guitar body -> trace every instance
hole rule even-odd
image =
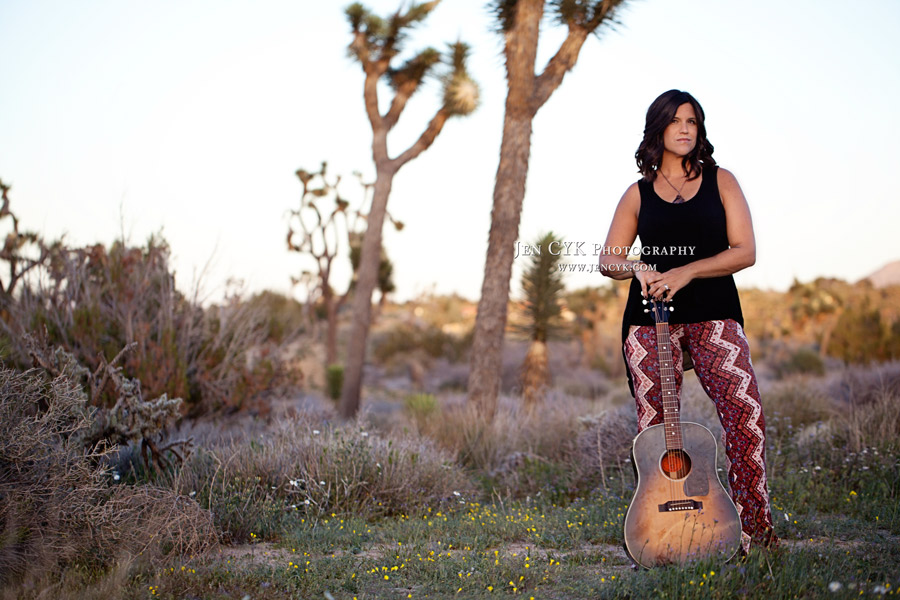
[[[666,450],[666,425],[662,424],[646,428],[634,439],[632,456],[637,482],[636,492],[625,517],[624,532],[626,551],[637,564],[647,568],[669,564],[681,564],[691,560],[709,557],[727,560],[738,551],[741,541],[741,525],[736,508],[716,474],[717,447],[715,437],[707,428],[695,423],[681,422],[682,439],[679,450]]]

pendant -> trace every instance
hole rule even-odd
[[[677,204],[684,203],[685,201],[683,197],[679,194],[678,193],[673,201],[673,204]]]

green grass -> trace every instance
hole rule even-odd
[[[772,504],[781,547],[769,553],[754,549],[747,557],[724,564],[708,562],[650,570],[634,570],[621,549],[621,526],[630,495],[614,492],[596,493],[562,506],[546,499],[482,502],[456,497],[420,512],[370,520],[334,513],[311,519],[300,517],[286,523],[276,542],[259,542],[159,569],[134,568],[120,590],[124,598],[327,598],[359,600],[381,598],[488,598],[515,596],[538,599],[605,598],[852,598],[894,594],[900,583],[900,541],[897,514],[898,457],[863,457],[867,465],[847,461],[845,470],[803,472],[803,467],[783,470],[785,476],[773,481]]]

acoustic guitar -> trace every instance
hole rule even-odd
[[[632,458],[637,484],[634,496],[625,516],[624,528],[625,550],[635,563],[646,568],[671,564],[680,564],[702,558],[730,559],[739,549],[741,540],[741,525],[736,507],[722,485],[716,473],[717,445],[713,433],[700,424],[681,421],[679,399],[676,388],[668,320],[668,314],[674,309],[666,302],[651,300],[650,304],[655,320],[664,423],[648,427],[636,436],[633,443]]]

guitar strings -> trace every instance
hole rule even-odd
[[[676,486],[672,476],[673,457],[671,453],[672,449],[670,442],[674,436],[671,425],[671,404],[669,399],[672,395],[667,389],[667,378],[668,360],[666,351],[671,343],[665,318],[665,307],[658,303],[654,303],[654,315],[656,322],[656,330],[657,352],[660,367],[659,371],[660,381],[660,386],[662,397],[664,429],[666,469],[664,471],[668,480],[669,492],[669,499],[674,501],[676,493]]]
[[[654,316],[656,321],[657,345],[658,357],[660,361],[660,384],[663,397],[664,419],[664,426],[668,463],[670,470],[667,474],[669,479],[670,497],[674,500],[686,500],[683,489],[674,481],[674,477],[682,474],[686,476],[686,460],[683,445],[683,433],[680,418],[680,404],[675,379],[673,357],[671,349],[672,341],[668,326],[667,308],[659,303],[654,303]],[[673,469],[674,465],[678,465],[678,469]],[[667,420],[665,414],[671,415]]]

